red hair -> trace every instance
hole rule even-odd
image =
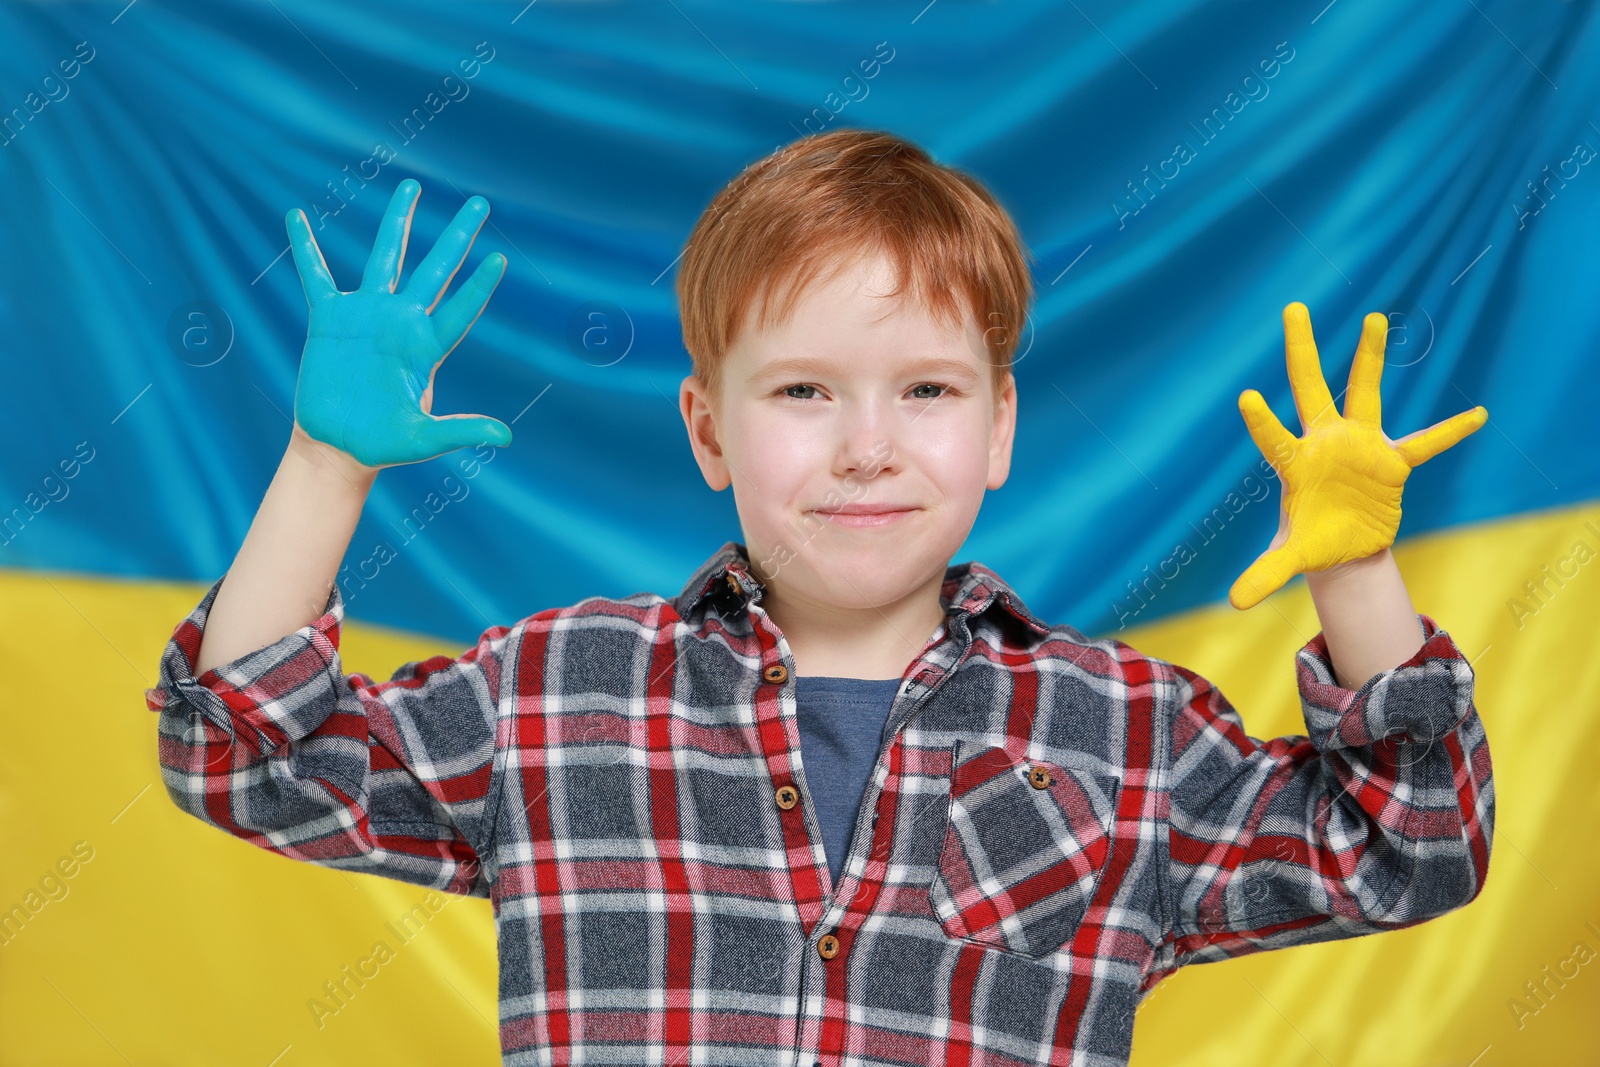
[[[946,328],[961,329],[969,313],[982,333],[997,400],[1019,342],[1033,290],[1028,263],[1032,258],[1009,215],[974,177],[938,163],[915,144],[888,132],[842,129],[801,138],[744,168],[706,207],[686,242],[676,283],[684,343],[693,360],[693,371],[713,399],[720,395],[720,367],[754,303],[760,300],[755,328],[786,322],[804,288],[855,255],[882,253],[892,265],[897,281],[892,296],[910,290],[910,298]]]

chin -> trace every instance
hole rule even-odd
[[[890,539],[884,545],[870,548],[859,546],[833,546],[831,551],[817,553],[809,559],[818,582],[832,587],[833,600],[841,606],[864,608],[894,602],[911,594],[928,581],[935,571],[942,573],[949,556],[941,556],[936,547],[929,544],[910,544]]]

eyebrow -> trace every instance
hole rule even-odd
[[[847,365],[844,361],[813,357],[789,357],[764,365],[753,374],[751,380],[756,382],[817,373],[841,373]],[[978,380],[979,372],[967,363],[948,357],[932,357],[914,362],[906,368],[907,372],[916,375],[934,375],[955,378],[970,382]]]

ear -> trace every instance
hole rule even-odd
[[[1005,376],[1004,385],[997,399],[993,421],[989,452],[989,478],[987,484],[988,489],[998,489],[1006,482],[1009,473],[1016,420],[1017,392],[1014,377],[1009,371]]]
[[[684,419],[692,451],[706,481],[711,490],[719,492],[731,484],[731,476],[718,439],[713,405],[704,385],[696,375],[692,374],[683,379],[680,385],[680,411]]]

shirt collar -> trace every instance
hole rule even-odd
[[[689,621],[702,604],[709,604],[721,611],[744,607],[764,594],[765,586],[752,572],[747,550],[742,543],[730,540],[696,570],[675,600],[679,617]],[[947,616],[961,612],[976,617],[996,609],[1040,635],[1047,634],[1051,628],[1030,612],[1016,592],[992,570],[977,561],[947,566],[941,594]]]

